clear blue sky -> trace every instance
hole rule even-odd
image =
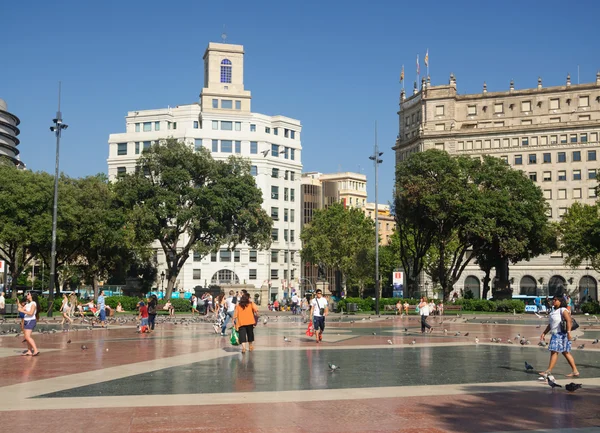
[[[415,60],[429,49],[431,83],[447,83],[450,72],[456,73],[459,93],[480,92],[485,79],[490,91],[506,90],[512,78],[517,88],[534,87],[541,75],[546,86],[563,84],[568,71],[576,83],[578,64],[582,83],[593,81],[600,64],[597,28],[600,4],[597,0],[571,2],[557,1],[450,2],[356,1],[196,1],[33,1],[14,1],[3,16],[0,79],[0,98],[7,100],[9,110],[21,118],[21,156],[30,169],[54,172],[55,138],[48,129],[56,111],[57,81],[63,80],[63,118],[70,128],[63,134],[60,169],[73,178],[107,171],[108,134],[125,131],[124,117],[128,110],[150,109],[195,102],[203,84],[202,56],[209,41],[219,41],[225,23],[230,43],[245,45],[245,86],[253,93],[253,111],[271,115],[280,114],[301,120],[304,171],[363,171],[369,178],[369,200],[374,200],[373,166],[367,158],[373,152],[375,120],[379,126],[379,145],[384,154],[380,172],[380,203],[391,201],[394,173],[394,158],[392,149],[398,130],[399,71],[404,63],[408,89],[415,78]]]

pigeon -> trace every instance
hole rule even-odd
[[[335,365],[336,364],[328,363],[330,371],[334,372],[335,371],[339,369],[340,369],[340,367]]]
[[[263,321],[263,324],[266,325],[268,321],[269,320],[265,317]]]
[[[83,345],[81,347],[82,350],[86,350],[89,348],[87,346]]]
[[[576,336],[574,337],[573,337],[572,341],[577,341],[578,337]]]
[[[538,344],[538,346],[545,347],[547,346],[547,343],[544,341],[540,341]]]
[[[372,335],[376,335],[376,332],[373,332]]]
[[[579,389],[582,388],[582,384],[578,384],[571,382],[565,386],[565,389],[570,392],[574,392]]]
[[[70,344],[71,343],[71,339],[70,338],[67,342],[67,344]]]
[[[460,336],[461,335],[460,331],[457,331],[455,334],[455,336]]]
[[[598,344],[600,340],[599,339],[595,339],[592,343],[593,344]]]
[[[475,337],[475,344],[479,344],[479,340],[478,337]]]
[[[585,348],[585,344],[581,344],[581,345],[577,347],[577,349],[582,350]]]
[[[416,343],[416,340],[413,339],[410,344],[413,345],[417,344]]]
[[[549,386],[553,389],[557,387],[562,388],[562,386],[556,383],[553,376],[552,375],[548,375],[547,378],[547,382]]]
[[[513,341],[514,340],[509,340],[511,339],[507,340],[507,343],[510,344],[514,344]]]
[[[532,370],[535,368],[531,365],[526,361],[525,360],[525,365],[526,371]]]
[[[404,328],[404,332],[408,332],[408,328]]]
[[[290,342],[290,341],[285,335],[284,338],[284,342]]]
[[[393,344],[392,340],[387,340],[387,343],[391,345]]]
[[[469,336],[469,332],[468,332],[463,336],[468,337]]]

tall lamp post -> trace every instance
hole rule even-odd
[[[50,265],[49,298],[47,316],[52,318],[54,295],[56,256],[56,243],[57,221],[58,186],[59,168],[59,153],[61,133],[63,129],[67,129],[68,125],[63,123],[62,116],[60,109],[61,83],[59,81],[58,104],[58,108],[56,116],[53,120],[54,126],[50,126],[50,130],[55,133],[56,139],[56,156],[55,167],[54,190],[53,210],[52,229],[51,261]]]
[[[164,270],[163,270],[160,275],[161,279],[161,291],[162,297],[164,300],[164,286],[165,274]]]
[[[375,142],[373,155],[368,158],[373,161],[375,170],[375,312],[378,316],[380,313],[379,303],[380,297],[380,292],[379,288],[380,284],[379,275],[379,229],[378,206],[378,165],[384,161],[379,158],[383,155],[383,152],[379,152],[377,140],[377,121],[375,124]]]

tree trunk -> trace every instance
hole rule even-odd
[[[93,295],[95,301],[98,297],[99,291],[98,280],[97,275],[93,275],[92,279]]]
[[[487,299],[490,287],[489,284],[491,280],[490,277],[491,270],[491,266],[486,266],[484,270],[485,274],[483,281],[483,290],[481,298],[483,299]]]
[[[494,299],[498,300],[501,299],[512,299],[512,291],[510,287],[509,276],[509,272],[508,259],[502,258],[497,261],[495,266],[496,272],[497,281],[496,286],[494,289]]]
[[[167,281],[167,285],[165,293],[165,299],[171,299],[172,294],[175,286],[177,276],[170,276]]]

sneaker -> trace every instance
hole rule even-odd
[[[226,334],[224,333],[220,333],[221,336],[226,336]]]

